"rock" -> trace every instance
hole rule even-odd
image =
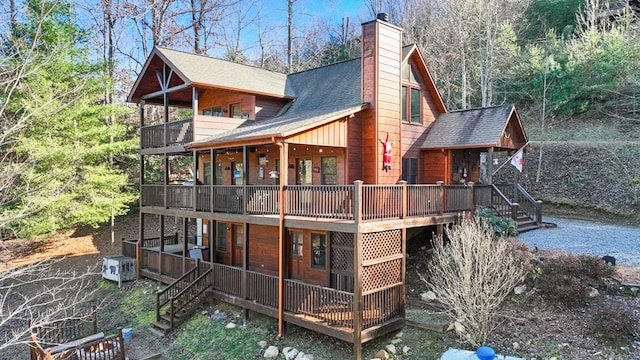
[[[294,348],[289,348],[289,350],[285,351],[284,348],[282,352],[284,355],[286,360],[294,360],[297,356],[299,354],[299,350],[298,350]]]
[[[456,334],[461,335],[466,333],[466,329],[465,328],[460,322],[456,321],[453,325],[453,330],[455,330]]]
[[[279,352],[278,347],[274,346],[269,346],[265,351],[265,352],[263,356],[265,358],[274,358],[278,356],[279,354]]]
[[[297,357],[293,360],[313,360],[314,358],[312,354],[305,354],[304,352],[300,352]]]
[[[428,291],[426,292],[421,294],[420,296],[423,301],[428,302],[432,302],[436,300],[437,298],[436,294],[432,291]]]
[[[259,341],[258,343],[258,347],[259,345],[261,349],[264,349],[267,345],[267,341],[266,341],[262,340],[264,341]]]
[[[386,345],[385,348],[388,352],[395,355],[397,350],[394,344],[388,344],[390,345]]]
[[[208,313],[208,311],[207,310],[203,310],[202,312],[201,310],[201,315],[202,315],[206,316]]]
[[[391,343],[395,345],[396,344],[402,341],[402,339],[394,338],[396,339],[392,339]]]
[[[394,337],[396,338],[400,338],[404,335],[403,332],[401,332],[397,333]]]
[[[512,345],[512,347],[514,350],[518,350],[520,348],[520,344],[518,342],[514,342]]]
[[[286,356],[286,352],[287,353],[294,348],[290,347],[284,347],[281,352],[282,354]]]
[[[598,290],[592,287],[590,287],[589,290],[588,297],[593,298],[594,298],[600,295]]]
[[[233,329],[237,327],[237,325],[235,323],[231,322],[229,323],[224,327],[227,329]]]
[[[522,285],[518,286],[514,288],[514,294],[516,295],[520,295],[524,293],[527,289],[526,283]]]
[[[407,355],[409,353],[410,349],[410,347],[406,346],[404,346],[402,350],[404,355]]]
[[[385,350],[381,350],[376,353],[375,357],[381,360],[389,360],[390,358],[389,354]]]

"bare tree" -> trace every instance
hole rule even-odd
[[[7,270],[0,272],[0,330],[0,353],[10,348],[20,345],[24,346],[29,343],[31,335],[36,328],[44,327],[59,320],[79,318],[80,314],[79,306],[93,301],[96,292],[95,281],[96,273],[88,269],[84,272],[64,271],[59,270],[62,259],[47,260],[19,268]]]
[[[422,279],[436,295],[439,301],[446,305],[451,318],[464,328],[463,339],[476,346],[485,344],[488,335],[492,328],[494,316],[501,303],[524,278],[525,274],[522,256],[517,256],[507,240],[494,238],[494,229],[479,217],[468,216],[463,218],[460,224],[447,228],[446,234],[449,241],[445,243],[443,236],[438,236],[434,241],[434,257],[429,269],[429,277],[425,278],[420,275]]]

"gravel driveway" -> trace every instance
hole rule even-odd
[[[545,217],[543,221],[557,224],[557,227],[534,230],[518,235],[518,239],[532,248],[536,246],[540,249],[549,250],[556,250],[578,254],[583,254],[601,257],[605,255],[615,256],[617,264],[624,264],[640,268],[640,227],[621,226],[587,221],[558,218]]]

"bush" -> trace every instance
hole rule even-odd
[[[511,236],[518,236],[517,226],[516,222],[512,219],[505,218],[498,215],[490,208],[481,208],[476,211],[476,214],[489,224],[493,230],[496,237]]]
[[[442,235],[434,239],[434,258],[430,267],[428,279],[423,279],[448,310],[451,317],[465,327],[463,339],[475,346],[484,344],[493,326],[493,318],[500,304],[523,279],[525,274],[521,255],[514,251],[510,242],[495,238],[494,231],[487,222],[483,221],[478,216],[472,217],[468,216],[463,218],[460,224],[447,228],[445,232],[449,240],[446,246]]]
[[[537,279],[536,286],[544,297],[550,300],[557,301],[569,306],[582,306],[588,304],[593,299],[588,296],[592,288],[605,289],[605,279],[612,277],[615,273],[615,268],[607,264],[599,258],[585,255],[562,254],[556,257],[545,259],[542,263],[540,267],[539,277]]]
[[[605,303],[601,301],[594,307],[591,320],[590,329],[602,339],[614,346],[620,346],[631,343],[638,334],[638,329],[637,325],[639,320],[634,311],[624,304],[616,301],[609,301]]]

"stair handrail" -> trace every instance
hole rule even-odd
[[[172,330],[174,326],[174,315],[183,309],[195,299],[199,297],[203,293],[212,285],[211,278],[212,269],[208,269],[181,291],[172,297],[171,296],[169,312],[170,320],[170,326]],[[176,307],[177,300],[182,300],[180,305]],[[191,292],[192,288],[196,288],[196,292]],[[184,297],[189,294],[191,294],[191,296]],[[204,286],[199,286],[203,284],[204,282]]]
[[[177,293],[178,293],[185,288],[178,286],[181,284],[189,277],[198,272],[198,265],[187,272],[182,276],[173,282],[163,289],[156,292],[156,298],[157,302],[156,307],[156,321],[160,321],[160,309],[168,303],[170,302],[173,297]],[[188,283],[192,283],[191,279]]]
[[[517,202],[513,202],[499,189],[497,185],[493,184],[491,185],[492,191],[492,197],[491,204],[492,208],[498,212],[499,216],[504,217],[504,213],[508,211],[510,212],[511,216],[510,218],[517,222],[517,216],[519,204]],[[493,198],[493,193],[497,194],[500,199],[504,202],[508,209],[503,209],[506,211],[501,211],[497,208],[497,204],[494,203]]]
[[[526,212],[525,206],[522,210],[534,221],[539,225],[542,221],[542,202],[537,200],[527,192],[525,188],[518,183],[517,188],[520,195],[526,200],[525,203],[531,204],[533,211]]]

